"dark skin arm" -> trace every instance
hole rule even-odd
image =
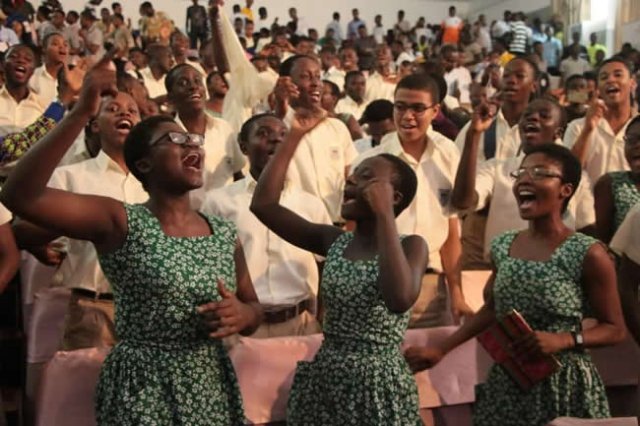
[[[640,345],[640,305],[638,302],[638,289],[640,273],[640,265],[631,260],[626,256],[622,256],[618,270],[618,282],[621,304],[624,317],[627,328],[638,345]]]
[[[612,183],[611,178],[607,173],[599,179],[594,187],[594,196],[596,220],[596,237],[606,244],[608,244],[613,236],[615,207],[612,189]]]
[[[303,249],[322,256],[326,256],[328,249],[333,242],[343,231],[339,228],[328,225],[321,225],[310,222],[288,209],[279,204],[280,195],[283,188],[288,167],[303,136],[320,122],[326,116],[316,113],[305,117],[297,115],[285,140],[280,144],[273,157],[262,172],[258,181],[251,204],[250,209],[262,223],[282,238],[294,245]]]
[[[0,294],[2,294],[11,280],[15,275],[20,265],[20,254],[17,247],[10,224],[8,223],[0,225]]]
[[[443,270],[447,280],[447,284],[451,295],[451,309],[455,321],[457,321],[462,317],[473,315],[473,311],[465,301],[462,289],[460,258],[461,260],[462,249],[459,231],[459,222],[457,218],[451,218],[449,221],[449,231],[447,239],[441,249],[440,254],[442,262]]]
[[[219,20],[220,18],[217,4],[210,9],[210,20],[212,32],[212,45],[215,65],[218,71],[223,75],[229,71],[229,67],[222,39]]]

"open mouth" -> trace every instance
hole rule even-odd
[[[133,126],[133,122],[131,120],[127,119],[121,119],[116,122],[115,127],[118,132],[123,134],[127,134],[128,135],[131,130]]]
[[[196,101],[198,101],[202,99],[202,95],[201,94],[196,92],[191,94],[188,99]]]
[[[343,206],[352,204],[356,202],[356,193],[354,189],[354,188],[349,187],[345,187],[343,194],[343,203],[342,201]]]
[[[519,189],[517,195],[517,199],[520,210],[531,208],[535,202],[537,198],[534,192],[528,189]]]
[[[14,73],[16,76],[17,77],[22,77],[26,76],[27,71],[26,67],[22,66],[15,66],[14,69]]]
[[[620,92],[620,89],[616,86],[609,86],[605,88],[605,93],[608,95],[614,95]]]
[[[191,152],[185,156],[182,161],[183,164],[188,170],[196,172],[200,172],[202,168],[202,157],[199,153],[195,152]]]
[[[309,96],[313,102],[320,102],[321,100],[321,92],[319,91],[313,91],[311,92],[310,92]]]
[[[530,135],[536,135],[540,133],[540,128],[537,124],[533,123],[526,123],[523,127],[523,132],[525,136]]]

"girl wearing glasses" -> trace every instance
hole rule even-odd
[[[39,225],[76,239],[88,240],[94,244],[103,270],[113,288],[116,310],[116,332],[120,340],[105,359],[97,390],[97,421],[99,425],[183,424],[228,426],[244,424],[242,402],[232,366],[220,338],[239,332],[250,332],[259,324],[261,313],[234,226],[223,219],[201,215],[190,207],[189,191],[201,187],[204,156],[201,136],[187,134],[170,117],[154,116],[135,125],[126,138],[124,152],[126,165],[149,194],[149,202],[136,205],[125,204],[112,198],[78,194],[47,188],[46,184],[58,162],[73,142],[73,138],[98,111],[102,96],[115,94],[115,73],[109,67],[109,59],[105,58],[86,76],[78,105],[22,159],[4,188],[2,198],[16,214]]]
[[[626,127],[624,139],[624,155],[630,170],[625,170],[607,173],[598,180],[594,188],[594,192],[596,216],[596,229],[598,238],[608,244],[631,208],[640,201],[640,115],[637,115]]]
[[[509,231],[494,239],[491,246],[493,273],[485,291],[487,298],[481,310],[438,347],[408,349],[405,355],[413,370],[417,371],[433,367],[451,350],[482,332],[496,320],[512,309],[518,310],[535,331],[513,344],[512,349],[516,356],[529,358],[553,353],[562,365],[559,370],[527,391],[523,391],[499,365],[492,366],[486,383],[477,387],[474,417],[474,425],[543,426],[557,417],[601,418],[610,416],[603,384],[585,348],[616,344],[624,338],[625,332],[617,290],[614,266],[604,246],[592,238],[571,230],[562,222],[562,214],[580,181],[581,169],[579,162],[568,149],[558,145],[543,145],[531,149],[513,175],[514,179],[513,192],[518,204],[520,216],[528,222],[528,228],[521,231]],[[586,314],[597,319],[598,325],[582,331],[581,324]]]

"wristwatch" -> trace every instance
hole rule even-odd
[[[578,350],[583,350],[584,348],[584,340],[582,332],[578,331],[579,332],[571,332],[574,342],[574,348]]]

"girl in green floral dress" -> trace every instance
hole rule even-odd
[[[345,232],[342,228],[310,223],[278,203],[289,163],[303,135],[323,119],[323,112],[311,112],[309,116],[297,116],[288,136],[261,175],[250,208],[264,224],[289,242],[326,258],[320,291],[326,311],[324,321],[324,341],[313,362],[299,362],[289,400],[287,418],[287,425],[419,425],[418,402],[415,382],[399,349],[408,324],[410,309],[418,295],[421,276],[426,268],[427,248],[423,238],[414,235],[399,237],[394,219],[411,201],[415,194],[417,182],[414,172],[397,157],[382,155],[365,160],[346,181],[342,214],[345,219],[356,221],[354,232]]]
[[[562,223],[562,214],[580,180],[581,171],[580,164],[566,148],[556,145],[543,145],[532,150],[524,159],[520,169],[514,172],[514,193],[518,202],[521,217],[529,222],[529,229],[521,231],[511,231],[499,236],[492,242],[491,251],[494,270],[485,293],[489,296],[481,310],[437,348],[409,348],[404,355],[414,371],[430,368],[451,350],[483,331],[496,319],[516,308],[535,331],[514,343],[512,349],[517,357],[535,357],[541,354],[555,354],[562,365],[559,370],[527,391],[522,391],[500,366],[494,364],[485,383],[477,387],[474,424],[478,426],[543,426],[557,417],[601,418],[610,416],[603,384],[585,347],[611,345],[621,341],[625,334],[617,288],[614,266],[604,246],[591,237],[572,231]],[[585,330],[581,329],[582,318],[588,314],[599,321],[595,327]]]
[[[599,179],[594,188],[597,236],[605,243],[609,243],[613,236],[631,208],[640,201],[640,114],[628,123],[625,133],[625,158],[630,167],[630,171],[618,171],[605,174]]]
[[[60,159],[74,141],[74,137],[98,111],[101,97],[115,94],[115,75],[106,57],[86,76],[78,103],[59,125],[24,157],[5,186],[2,197],[17,214],[41,226],[71,237],[92,241],[96,247],[102,267],[114,289],[116,330],[120,340],[105,360],[97,390],[97,420],[99,425],[120,426],[149,425],[227,426],[245,424],[242,403],[233,368],[220,339],[237,332],[249,332],[258,325],[261,314],[234,226],[221,219],[203,216],[190,208],[189,191],[202,185],[202,138],[198,135],[187,134],[168,116],[154,116],[131,127],[140,120],[138,110],[115,105],[113,131],[123,137],[126,167],[142,182],[150,197],[146,205],[128,205],[111,198],[76,194],[47,188],[46,184]]]

